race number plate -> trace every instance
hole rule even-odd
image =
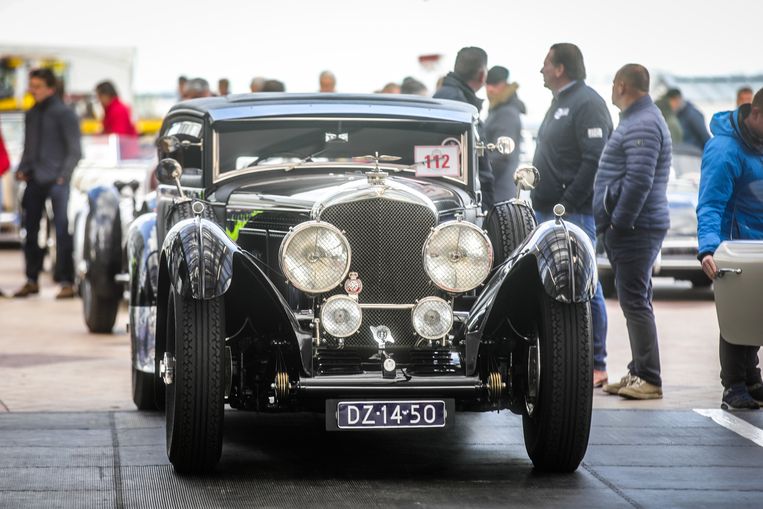
[[[438,177],[445,176],[460,177],[460,164],[459,147],[456,145],[441,145],[439,146],[414,146],[414,159],[416,163],[415,170],[416,176],[427,177]]]
[[[367,429],[390,428],[440,428],[445,427],[448,416],[445,400],[427,400],[425,401],[338,401],[336,408],[336,421],[338,429]]]

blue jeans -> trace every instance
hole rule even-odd
[[[597,287],[591,303],[594,355],[594,369],[599,370],[606,370],[606,360],[607,312],[601,284],[599,283]],[[567,213],[563,219],[581,228],[589,237],[595,249],[596,241],[596,234],[594,217],[590,215],[575,213]],[[556,219],[553,213],[547,213],[536,211],[536,219],[540,222]]]
[[[632,359],[628,366],[629,372],[654,385],[661,386],[660,361],[656,326],[652,303],[652,268],[668,230],[637,229],[633,230],[617,230],[607,229],[603,237],[603,243],[612,266],[619,303],[624,314],[632,353]]]

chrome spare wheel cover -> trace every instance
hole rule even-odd
[[[525,403],[527,412],[530,417],[533,417],[537,407],[540,385],[541,368],[539,342],[537,336],[528,349],[527,380],[527,391],[525,397]]]

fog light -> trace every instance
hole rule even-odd
[[[334,337],[343,338],[354,334],[360,327],[362,320],[362,311],[356,300],[344,295],[335,295],[326,300],[321,309],[320,316],[323,327],[327,333]]]
[[[453,314],[450,305],[444,300],[438,297],[427,297],[418,302],[412,313],[412,320],[415,331],[422,337],[428,339],[438,339],[444,337],[451,329],[453,322]]]

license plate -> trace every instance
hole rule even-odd
[[[445,400],[427,400],[425,401],[338,401],[336,408],[336,420],[338,429],[367,429],[390,428],[441,428],[446,426],[448,415]]]

